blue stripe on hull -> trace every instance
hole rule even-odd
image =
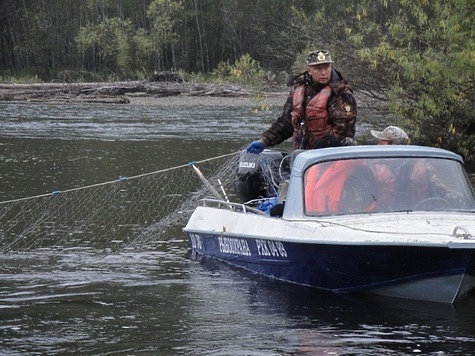
[[[464,274],[468,276],[475,276],[475,264],[472,250],[437,247],[396,246],[368,245],[337,245],[292,243],[250,238],[226,237],[219,235],[188,233],[191,246],[198,254],[213,257],[231,264],[274,278],[296,283],[339,292],[358,292],[395,285],[404,284],[453,276],[459,276],[460,282]],[[457,279],[452,278],[455,298],[458,290]],[[464,287],[469,290],[472,286]]]

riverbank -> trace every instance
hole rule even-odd
[[[91,83],[45,83],[23,84],[0,84],[0,101],[54,102],[68,102],[72,103],[79,102],[128,104],[132,103],[170,105],[193,105],[205,102],[218,105],[254,105],[261,102],[276,101],[281,102],[288,92],[288,88],[266,88],[258,90],[245,86],[230,84],[197,83],[159,82],[140,82]]]
[[[265,87],[258,90],[247,86],[227,83],[218,84],[214,83],[166,82],[151,82],[138,81],[134,82],[86,83],[44,83],[22,84],[0,84],[0,102],[46,102],[55,103],[62,102],[74,104],[81,103],[130,104],[134,105],[183,106],[247,106],[258,109],[266,109],[270,107],[282,107],[286,100],[290,89],[289,87]],[[360,107],[381,107],[381,102],[370,95],[366,95],[362,92],[355,91],[355,96]]]

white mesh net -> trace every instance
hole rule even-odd
[[[0,202],[0,252],[49,248],[61,249],[76,248],[91,248],[98,249],[106,253],[128,248],[146,248],[157,241],[169,239],[173,228],[182,228],[200,199],[211,196],[210,187],[204,184],[193,168],[194,164],[217,192],[232,194],[235,174],[239,152],[234,153],[184,165],[141,175],[45,195]]]

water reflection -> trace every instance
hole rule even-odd
[[[222,352],[223,345],[210,343],[205,334],[211,333],[219,338],[233,340],[232,345],[224,349],[224,354],[237,354],[238,347],[250,353],[257,348],[250,345],[257,335],[249,335],[249,330],[257,331],[260,336],[258,345],[277,354],[369,354],[376,355],[394,353],[398,354],[444,352],[467,352],[475,346],[473,319],[473,297],[455,308],[449,305],[363,295],[336,295],[332,293],[270,280],[240,271],[235,271],[228,267],[209,260],[201,264],[210,272],[205,288],[199,287],[199,293],[207,293],[202,298],[207,304],[192,305],[192,313],[198,315],[208,315],[211,320],[203,320],[207,326],[202,332],[197,331],[194,343],[202,341],[202,352],[207,347],[210,352]],[[239,326],[234,324],[239,319]]]
[[[2,307],[2,338],[0,350],[14,350],[25,353],[133,354],[145,352],[162,355],[191,354],[199,355],[216,354],[232,355],[253,354],[359,354],[456,353],[467,354],[474,348],[473,298],[455,308],[445,305],[366,296],[338,295],[269,280],[210,261],[201,262],[189,260],[185,243],[175,241],[162,244],[162,250],[137,253],[123,253],[99,258],[91,251],[73,251],[57,257],[52,251],[43,251],[30,254],[13,255],[3,259],[3,267],[10,271],[1,275],[0,303]]]

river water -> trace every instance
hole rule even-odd
[[[463,355],[475,352],[475,297],[470,297],[456,306],[358,295],[337,295],[269,280],[216,263],[193,261],[181,226],[175,226],[165,238],[142,250],[121,250],[105,255],[90,249],[69,249],[39,248],[0,254],[0,354],[12,355],[67,354],[120,355],[146,354],[155,355],[357,355],[405,354]],[[155,103],[121,105],[0,103],[0,201],[46,193],[59,189],[79,187],[109,180],[158,170],[240,150],[268,126],[279,113],[280,107],[259,110],[249,105],[216,105],[203,102],[178,107],[162,104],[158,98]],[[371,117],[371,109],[361,109],[362,117]],[[357,128],[360,132],[370,123],[362,121]]]

